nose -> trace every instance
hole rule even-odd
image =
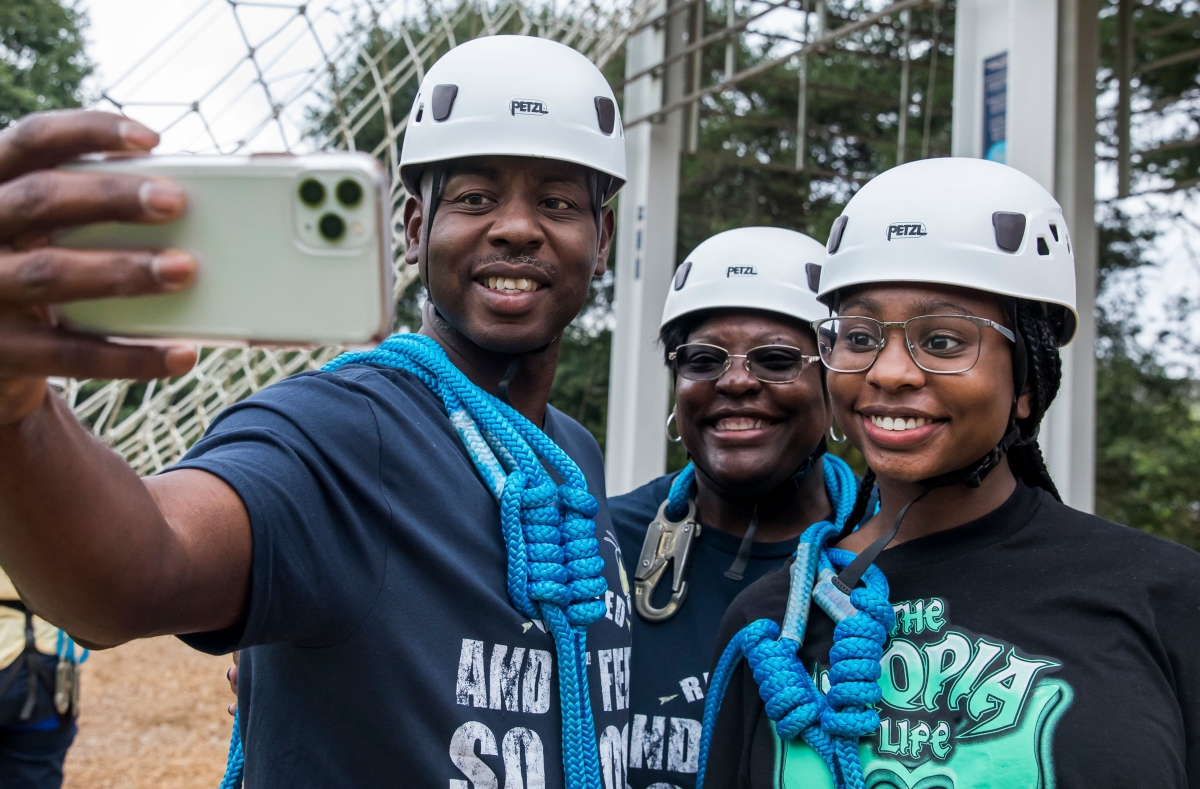
[[[729,397],[742,397],[760,391],[763,384],[749,372],[746,358],[739,356],[731,356],[728,369],[716,381],[717,392]]]
[[[514,255],[531,254],[540,248],[545,242],[545,235],[541,226],[541,216],[535,203],[522,197],[513,197],[502,201],[492,214],[492,222],[488,232],[488,240],[491,245]]]
[[[922,388],[925,382],[925,372],[917,366],[909,351],[903,331],[898,327],[889,327],[891,332],[873,365],[867,372],[867,382],[871,385],[886,391],[896,391],[903,388]]]

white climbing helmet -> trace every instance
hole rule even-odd
[[[504,35],[474,39],[457,46],[434,63],[422,81],[409,116],[400,159],[400,177],[411,194],[417,194],[424,164],[471,156],[502,155],[547,158],[579,164],[608,175],[615,179],[603,199],[613,197],[626,180],[625,141],[614,94],[601,72],[585,56],[563,44],[537,37]]]
[[[837,292],[853,285],[887,282],[922,282],[959,286],[1042,303],[1066,311],[1060,346],[1071,342],[1077,323],[1074,258],[1069,233],[1059,204],[1036,180],[1013,168],[983,159],[940,158],[912,162],[886,171],[861,187],[835,222],[827,245],[828,253],[819,276],[818,299],[833,307]]]
[[[819,265],[825,256],[825,249],[819,242],[801,233],[781,228],[763,227],[748,227],[724,231],[702,242],[678,268],[667,296],[660,327],[685,314],[714,308],[749,308],[779,313],[796,318],[806,323],[829,316],[829,310],[817,300],[808,283],[807,267]]]

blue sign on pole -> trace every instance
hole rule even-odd
[[[1002,163],[1006,163],[1006,121],[1007,99],[1007,52],[990,57],[984,61],[983,86],[983,150],[985,159]]]

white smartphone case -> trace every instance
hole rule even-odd
[[[389,201],[386,175],[377,160],[365,154],[339,153],[304,155],[196,156],[148,156],[87,161],[68,166],[72,169],[129,173],[169,178],[186,190],[188,205],[181,219],[161,226],[106,222],[57,233],[52,241],[59,246],[81,249],[183,249],[198,259],[199,271],[195,287],[175,294],[91,300],[62,305],[59,315],[70,328],[109,336],[192,339],[212,343],[310,346],[322,344],[362,345],[379,341],[391,330],[393,321],[391,234],[388,229]]]

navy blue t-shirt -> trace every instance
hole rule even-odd
[[[751,583],[785,562],[795,551],[798,539],[774,543],[753,543],[749,561],[740,582],[724,576],[735,559],[742,539],[702,526],[688,575],[689,587],[683,606],[672,619],[654,624],[633,613],[632,722],[630,727],[628,784],[633,789],[693,789],[708,675],[723,615],[735,597]],[[674,474],[659,478],[625,495],[611,499],[609,506],[627,568],[635,568],[648,527],[668,494]],[[651,602],[657,607],[665,605],[671,594],[671,574],[666,573],[656,589]]]
[[[197,468],[215,474],[235,489],[249,512],[253,535],[252,586],[245,621],[228,631],[187,636],[188,644],[210,653],[244,650],[239,698],[246,754],[246,784],[249,789],[319,787],[562,787],[561,726],[555,646],[540,621],[530,621],[512,607],[506,589],[506,557],[497,504],[478,475],[437,397],[407,372],[358,365],[295,376],[225,410],[177,468]],[[606,507],[601,453],[589,432],[552,407],[546,417],[546,433],[578,463],[601,507],[595,519],[609,590],[609,615],[588,630],[589,686],[607,789],[623,789],[630,700],[630,625],[623,613],[630,601],[619,566],[617,541]]]

